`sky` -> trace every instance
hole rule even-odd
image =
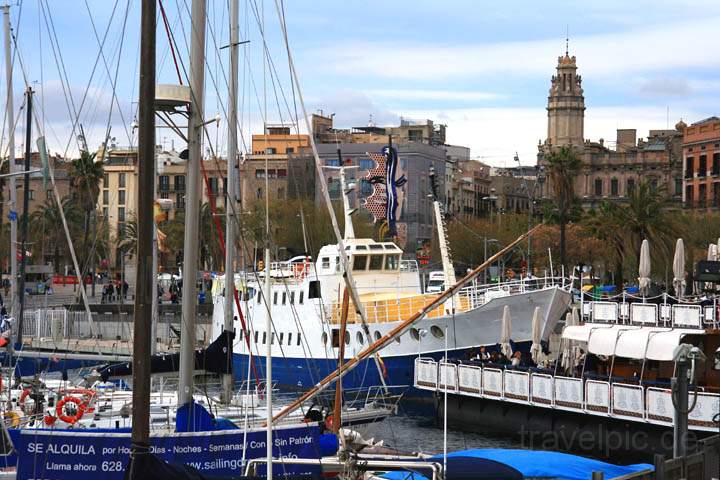
[[[585,94],[585,138],[614,140],[616,128],[637,128],[639,137],[646,137],[649,129],[672,127],[680,118],[689,123],[720,113],[720,49],[716,48],[720,3],[714,0],[554,1],[518,0],[510,2],[472,1],[366,1],[292,0],[284,4],[290,44],[300,79],[300,90],[308,110],[335,114],[336,127],[397,124],[401,117],[447,124],[448,143],[470,147],[472,157],[497,166],[512,165],[516,151],[523,164],[534,164],[538,142],[546,138],[546,102],[551,77],[569,36],[569,53],[576,56]],[[19,52],[14,61],[15,114],[18,118],[26,81],[35,89],[39,124],[53,153],[76,155],[80,123],[91,151],[103,142],[110,125],[110,141],[122,146],[137,142],[132,123],[136,109],[139,50],[139,2],[128,0],[14,0],[10,11]],[[251,133],[261,133],[265,112],[268,123],[294,122],[300,116],[300,131],[304,131],[298,92],[291,82],[274,0],[240,0],[240,37],[249,40],[240,53],[241,145],[248,149]],[[224,153],[227,135],[227,49],[219,48],[228,44],[228,2],[209,1],[205,109],[207,119],[220,118],[220,123],[210,123],[205,147]],[[177,47],[181,73],[189,68],[190,0],[162,0]],[[158,26],[158,81],[164,83],[178,83],[162,21]],[[167,148],[182,149],[182,141],[166,129],[159,129],[156,140]],[[22,150],[24,120],[17,120],[16,148]],[[263,59],[260,26],[264,25],[268,57]],[[7,148],[7,129],[3,121],[2,154]],[[0,95],[6,98],[5,78],[3,74]]]

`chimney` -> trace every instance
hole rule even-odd
[[[626,151],[636,146],[636,129],[617,129],[617,134],[616,151],[621,152]]]

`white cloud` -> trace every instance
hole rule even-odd
[[[483,101],[500,99],[504,97],[503,95],[489,92],[473,91],[432,90],[417,90],[411,89],[407,90],[399,89],[380,89],[378,90],[371,90],[366,93],[372,97],[377,97],[389,100],[433,100],[456,101]]]
[[[524,76],[530,74],[549,75],[558,55],[562,54],[563,46],[556,38],[530,41],[490,43],[468,45],[448,45],[389,42],[352,42],[336,44],[312,52],[314,58],[325,58],[324,62],[314,63],[320,70],[354,77],[358,72],[372,72],[372,76],[419,82],[441,79],[462,78],[507,72]],[[720,66],[720,50],[711,48],[688,48],[688,43],[681,39],[692,39],[692,45],[713,45],[716,41],[718,18],[705,18],[632,29],[617,33],[607,33],[575,37],[571,43],[571,53],[578,56],[578,63],[581,73],[595,76],[613,76],[648,71],[658,71],[684,67],[703,67],[710,68]],[[393,66],[379,69],[378,65]]]

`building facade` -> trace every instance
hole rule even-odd
[[[466,159],[458,162],[452,180],[452,196],[448,201],[449,210],[454,215],[464,219],[478,218],[487,216],[492,204],[487,201],[490,196],[491,184],[490,173],[491,167],[477,160]]]
[[[252,135],[252,153],[245,156],[241,169],[241,200],[244,208],[253,202],[264,198],[268,187],[271,200],[282,200],[293,197],[297,197],[299,192],[303,190],[289,173],[295,166],[289,164],[299,158],[301,150],[310,144],[308,135],[290,133],[291,127],[287,126],[267,126],[267,134]]]
[[[552,76],[548,105],[548,135],[544,143],[539,143],[538,165],[544,168],[549,166],[547,157],[555,148],[570,146],[582,160],[582,166],[575,183],[575,193],[580,199],[584,208],[590,208],[602,201],[626,201],[630,193],[640,182],[647,181],[655,188],[661,188],[669,201],[680,202],[682,195],[682,128],[678,127],[673,130],[651,130],[646,139],[637,139],[637,132],[633,129],[618,129],[614,145],[601,139],[595,142],[584,139],[584,118],[585,106],[581,78],[577,73],[576,57],[569,57],[567,53],[558,59],[556,74]],[[553,188],[549,181],[544,183],[542,194],[552,199]]]
[[[678,128],[683,130],[683,181],[684,185],[683,200],[685,208],[704,209],[720,207],[720,118],[712,117],[687,126],[682,122],[678,124]]]

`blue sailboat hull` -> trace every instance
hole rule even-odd
[[[31,429],[9,430],[17,456],[17,480],[46,478],[56,480],[78,480],[102,478],[109,480],[122,480],[129,460],[130,446],[130,432],[114,430],[91,430],[83,431]],[[151,452],[167,463],[188,465],[207,475],[239,476],[243,473],[244,461],[265,458],[266,448],[266,431],[221,430],[217,431],[163,434],[150,436]],[[319,458],[325,454],[319,426],[310,424],[306,426],[277,427],[273,432],[273,457],[278,458]],[[318,467],[281,464],[274,467],[275,472],[292,474],[319,473]]]

